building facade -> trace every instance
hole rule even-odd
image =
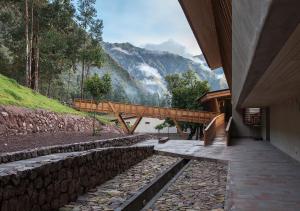
[[[246,137],[268,141],[287,154],[300,161],[300,15],[299,11],[300,5],[300,0],[190,0],[180,0],[183,9],[210,67],[214,68],[223,67],[232,95],[232,108],[233,126],[232,137]]]

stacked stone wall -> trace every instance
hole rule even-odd
[[[93,118],[78,115],[60,114],[40,109],[32,109],[20,107],[12,106],[0,106],[0,136],[7,136],[24,135],[36,133],[46,133],[69,132],[92,132],[93,126]],[[101,129],[102,127],[100,123],[96,120],[96,128]],[[114,133],[122,133],[122,131],[115,128]]]
[[[54,154],[46,156],[3,164],[0,165],[0,211],[10,211],[14,210],[19,211],[39,211],[56,210],[60,207],[70,202],[75,200],[78,196],[110,179],[154,153],[153,147],[119,147],[113,148],[97,149],[81,152]]]
[[[123,137],[101,140],[93,141],[78,143],[61,145],[45,147],[34,149],[20,151],[7,153],[0,153],[0,164],[10,162],[21,160],[28,159],[40,156],[43,156],[56,153],[62,153],[69,152],[82,151],[99,148],[112,147],[125,146],[129,146],[148,139],[152,136],[145,134],[141,134],[139,135],[134,135]]]

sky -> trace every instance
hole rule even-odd
[[[171,39],[185,46],[188,53],[195,55],[201,54],[201,51],[197,43],[190,27],[179,3],[178,0],[96,0],[96,8],[98,13],[98,17],[102,19],[104,23],[103,36],[103,40],[106,42],[115,42],[119,43],[124,42],[129,42],[137,46],[143,46],[150,43],[157,44],[164,42]]]

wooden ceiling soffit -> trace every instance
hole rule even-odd
[[[215,17],[214,18],[213,8],[211,0],[179,0],[185,14],[194,34],[199,45],[210,68],[213,69],[218,68],[222,66],[222,64],[218,42],[218,38],[216,30]]]
[[[225,89],[227,90],[221,90],[217,91],[209,92],[205,94],[197,100],[201,103],[204,103],[213,99],[224,98],[231,98],[231,93],[229,89]]]

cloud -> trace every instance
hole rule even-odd
[[[187,58],[192,57],[192,55],[191,55],[187,52],[187,48],[179,43],[173,40],[174,39],[170,39],[166,41],[159,44],[150,44],[142,45],[142,47],[143,47],[150,50],[163,51],[169,52],[175,54],[180,55]]]
[[[101,0],[97,0],[97,8],[99,16],[104,22],[104,28],[103,35],[104,41],[111,42],[129,42],[138,46],[148,43],[161,43],[171,38],[175,40],[186,47],[188,53],[195,55],[201,53],[201,52],[179,3],[177,0]]]

